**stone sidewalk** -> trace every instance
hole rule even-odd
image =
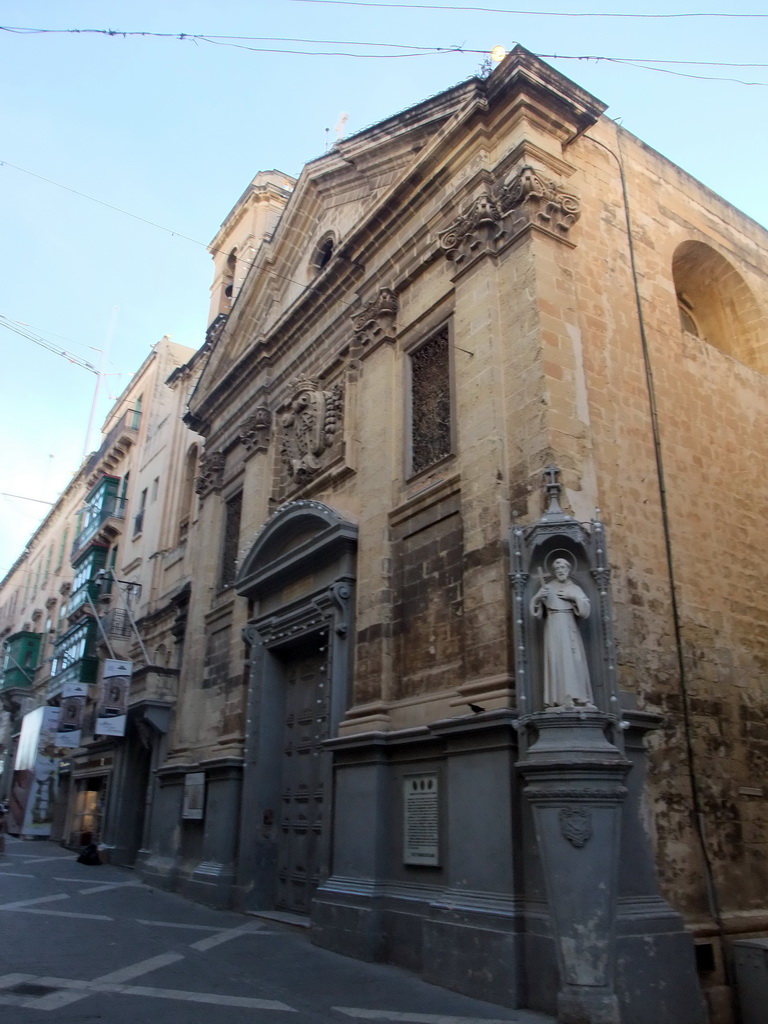
[[[75,854],[46,841],[22,841],[7,836],[6,854],[0,856],[0,1007],[12,1007],[13,1024],[36,1024],[48,1020],[57,1024],[132,1024],[150,1018],[154,1024],[189,1024],[202,1021],[214,1024],[277,1024],[291,1019],[314,1024],[351,1024],[355,1021],[409,1024],[553,1024],[551,1018],[526,1011],[511,1010],[437,988],[397,968],[349,959],[311,945],[307,931],[266,919],[210,909],[140,883],[129,870],[108,865],[91,867],[77,863]]]

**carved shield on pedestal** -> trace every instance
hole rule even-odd
[[[559,815],[560,829],[564,838],[575,847],[580,849],[587,843],[592,836],[593,832],[591,812],[580,808],[567,807],[560,810]]]

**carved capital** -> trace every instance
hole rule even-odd
[[[266,407],[257,407],[254,412],[247,417],[241,425],[240,430],[239,440],[249,454],[256,451],[266,451],[269,442],[272,419],[271,411]]]
[[[460,216],[444,231],[439,234],[440,245],[448,259],[458,263],[496,250],[503,233],[500,211],[492,195],[488,192],[483,192],[476,196]]]
[[[438,235],[439,244],[446,257],[453,262],[466,265],[483,255],[494,254],[523,231],[534,226],[560,238],[566,238],[571,227],[580,216],[581,206],[579,199],[566,191],[556,182],[530,165],[526,165],[507,179],[478,194],[448,228]]]
[[[327,391],[321,390],[319,383],[315,378],[303,377],[294,381],[288,403],[288,410],[280,417],[283,431],[282,458],[289,476],[297,483],[306,482],[322,468],[322,457],[333,444],[341,416],[343,388],[339,383]]]
[[[242,629],[241,634],[243,641],[251,647],[257,645],[260,641],[260,634],[254,623],[249,623]]]
[[[498,189],[498,203],[503,217],[511,220],[513,233],[534,224],[564,237],[581,214],[581,205],[578,198],[562,189],[559,184],[528,164],[522,168]]]
[[[356,339],[362,346],[371,345],[382,340],[393,342],[396,334],[396,318],[398,310],[398,301],[394,291],[388,288],[381,288],[377,296],[365,305],[362,311],[351,317]]]
[[[196,492],[201,498],[214,491],[218,491],[222,488],[226,458],[224,452],[219,450],[208,453],[204,453],[200,462],[200,472],[196,484]]]

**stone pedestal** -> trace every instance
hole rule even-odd
[[[558,710],[532,715],[528,723],[537,735],[524,760],[516,765],[526,782],[524,794],[531,805],[560,977],[557,1008],[559,1024],[620,1024],[621,1016],[615,986],[616,914],[622,806],[627,793],[624,781],[630,765],[619,749],[606,738],[607,716],[595,710]]]

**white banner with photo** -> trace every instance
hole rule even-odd
[[[84,714],[88,693],[88,685],[81,683],[69,683],[64,685],[62,690],[60,707],[61,711],[56,739],[56,746],[66,748],[76,748],[80,746],[81,742]]]
[[[9,801],[8,831],[15,835],[46,838],[50,836],[57,785],[56,759],[55,754],[60,708],[51,706],[41,706],[23,716]]]
[[[128,702],[132,671],[132,662],[110,659],[104,661],[104,669],[97,702],[95,735],[123,736],[125,732],[128,708]]]

